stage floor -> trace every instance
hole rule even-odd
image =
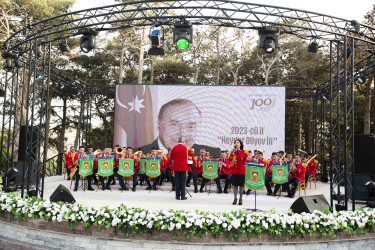
[[[147,191],[145,186],[137,186],[137,192],[127,191],[119,192],[118,180],[112,187],[112,191],[108,190],[90,191],[84,191],[80,189],[75,193],[70,187],[70,181],[64,180],[63,176],[45,177],[45,187],[44,198],[48,200],[50,196],[54,191],[58,185],[62,184],[71,190],[76,202],[85,206],[99,207],[108,206],[112,208],[122,204],[128,207],[135,207],[156,210],[168,209],[181,210],[179,209],[194,211],[226,212],[243,209],[253,209],[255,206],[253,190],[250,195],[243,195],[243,206],[232,205],[233,199],[233,189],[227,194],[216,194],[216,184],[211,186],[211,190],[215,191],[209,194],[208,192],[200,193],[194,193],[193,185],[187,188],[192,196],[187,195],[188,200],[175,200],[175,192],[171,192],[171,184],[168,182],[161,187],[164,191],[160,190],[154,191]],[[257,208],[266,211],[273,209],[277,212],[287,212],[291,205],[298,197],[298,191],[295,198],[291,199],[283,196],[287,194],[283,192],[280,197],[266,196],[266,189],[257,192]],[[330,192],[329,183],[317,182],[317,188],[315,189],[313,184],[311,191],[309,185],[307,189],[307,195],[315,195],[324,194],[328,202]]]

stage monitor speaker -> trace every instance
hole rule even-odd
[[[39,129],[37,126],[31,127],[33,126],[21,126],[20,129],[19,141],[18,156],[18,161],[24,161],[26,156],[26,151],[27,147],[31,147],[31,152],[32,156],[35,156],[39,154],[39,143],[41,138],[41,134]],[[29,137],[32,133],[32,138]],[[31,142],[30,144],[31,140],[32,139],[32,144]],[[27,136],[27,141],[26,139]]]
[[[355,174],[368,175],[374,175],[375,173],[375,139],[374,135],[367,135],[357,134],[355,135],[354,136],[354,158],[355,170]]]
[[[61,184],[60,184],[53,193],[50,197],[50,201],[52,202],[56,202],[60,201],[70,203],[75,203],[75,200],[73,196],[69,190],[64,186]]]
[[[314,195],[312,196],[300,197],[292,204],[291,208],[294,213],[303,213],[301,212],[311,213],[315,210],[323,211],[324,210],[330,207],[329,202],[325,199],[324,195]]]

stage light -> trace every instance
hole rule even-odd
[[[162,37],[162,31],[158,29],[157,29],[155,30],[154,30],[150,33],[151,47],[148,52],[148,55],[165,55],[165,52],[168,51],[168,48],[166,44],[166,40],[164,38],[164,34]]]
[[[313,42],[310,43],[308,47],[308,52],[313,53],[317,53],[319,46],[319,44],[318,43],[313,41]]]
[[[68,51],[68,46],[66,40],[62,41],[59,43],[60,52],[61,51],[63,53]]]
[[[184,50],[189,48],[191,43],[193,42],[193,33],[192,24],[188,21],[183,20],[181,21],[176,21],[174,25],[176,27],[174,28],[173,29],[173,41],[176,45],[178,49]]]
[[[96,47],[96,36],[97,36],[99,32],[93,29],[89,28],[82,28],[84,29],[79,29],[78,33],[83,35],[80,40],[80,47],[83,52],[87,53],[89,52]]]
[[[39,73],[40,74],[37,74],[36,78],[39,80],[43,78],[43,75]]]
[[[354,32],[358,34],[360,31],[360,23],[358,21],[354,20],[353,21],[352,19],[351,24],[354,28]]]
[[[366,75],[361,75],[357,77],[357,81],[362,84],[364,84],[366,81]]]
[[[270,26],[266,27],[262,27],[262,28],[258,30],[259,38],[259,47],[264,49],[265,52],[269,54],[273,53],[278,46],[278,35],[277,35],[279,31],[278,28]]]
[[[66,86],[64,84],[60,82],[58,85],[59,85],[59,88],[60,90],[64,88]]]

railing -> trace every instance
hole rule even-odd
[[[63,161],[64,157],[64,153],[60,153],[46,160],[46,177],[60,175],[62,174]]]

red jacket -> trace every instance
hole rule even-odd
[[[204,158],[205,160],[204,156],[203,159],[199,156],[198,156],[195,161],[194,164],[195,162],[194,167],[194,173],[195,173],[199,174],[203,172],[203,160]]]
[[[71,152],[67,152],[64,154],[65,160],[65,167],[68,167],[70,169],[72,164],[72,160],[71,158],[72,154]]]
[[[134,167],[135,171],[137,169],[139,169],[139,165],[137,159],[134,155],[130,155],[130,156],[127,154],[123,155],[125,156],[119,157],[118,156],[118,160],[119,158],[126,159],[134,159]]]
[[[182,144],[179,144],[173,148],[171,152],[170,161],[173,161],[173,167],[172,165],[173,171],[178,172],[188,171],[188,166],[187,162],[188,156],[194,156],[194,153],[191,151],[187,149],[187,147]]]
[[[306,169],[306,173],[311,174],[315,177],[316,177],[316,169],[318,165],[318,161],[314,160],[311,160],[309,164],[308,164]]]
[[[225,174],[231,176],[230,163],[229,158],[224,158],[224,160],[225,166],[224,164],[221,170],[221,172],[217,173],[220,175]],[[222,163],[223,161],[223,160],[221,157],[219,160],[219,165],[221,161]]]
[[[266,176],[272,177],[272,168],[274,161],[272,160],[270,161],[269,161],[266,167]],[[276,163],[278,163],[281,161],[277,160],[276,159]]]
[[[306,167],[304,167],[302,162],[298,163],[300,164],[294,165],[296,166],[296,170],[292,172],[291,173],[291,177],[290,175],[289,179],[294,177],[298,179],[301,183],[304,183],[305,181],[305,177]]]
[[[79,157],[79,153],[74,153],[76,154],[71,154],[71,163],[69,167],[68,165],[69,169],[70,170],[71,170],[75,168],[78,164]]]
[[[237,150],[233,150],[231,154],[229,159],[231,166],[231,173],[235,175],[245,175],[245,165],[246,159],[248,156],[243,149],[238,151]],[[234,159],[235,157],[235,161]]]

